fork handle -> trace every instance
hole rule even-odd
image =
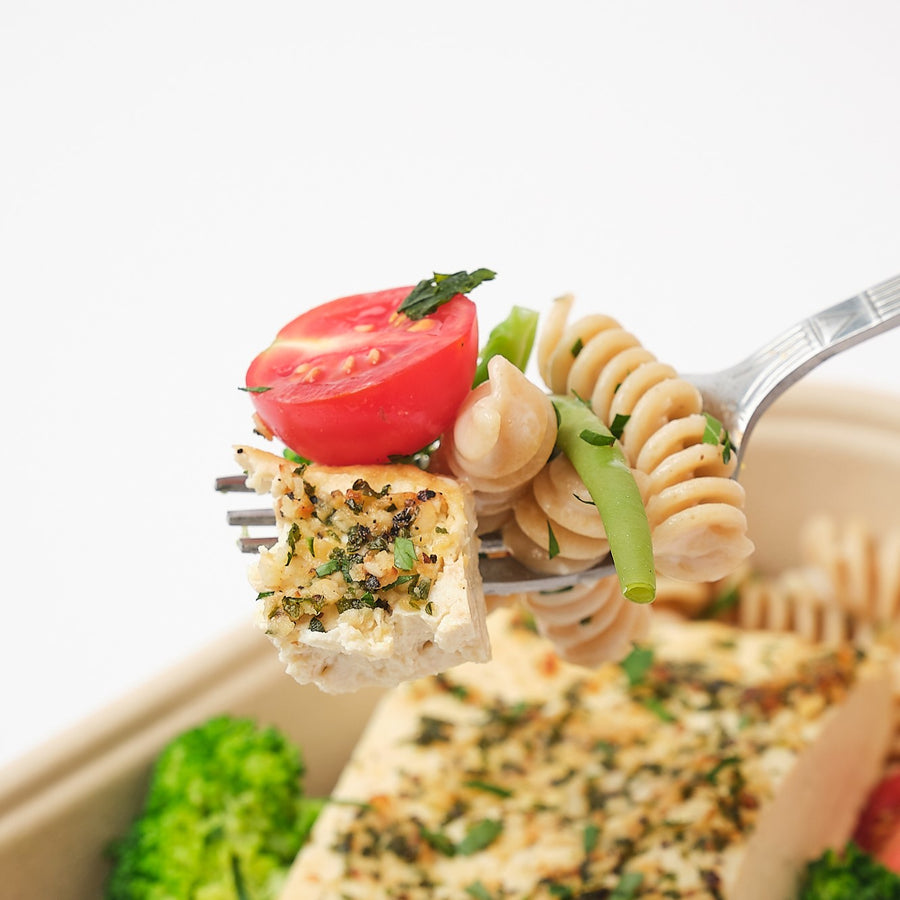
[[[758,418],[776,398],[811,370],[832,356],[879,333],[900,325],[900,276],[896,276],[867,289],[855,296],[825,309],[799,322],[737,364],[705,379],[709,385],[710,412],[726,423],[734,443],[741,451],[748,435]],[[702,376],[696,380],[687,375],[705,394]]]

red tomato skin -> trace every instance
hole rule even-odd
[[[478,352],[478,331],[474,303],[460,294],[421,321],[391,318],[412,287],[405,287],[341,298],[308,311],[283,327],[270,347],[260,353],[247,370],[246,387],[269,387],[269,391],[249,393],[255,408],[266,425],[292,450],[318,463],[339,466],[388,462],[389,457],[415,453],[433,441],[451,426],[459,407],[471,388]],[[311,379],[295,371],[304,364],[309,368],[319,367],[323,373]],[[377,349],[375,363],[370,352]]]
[[[885,776],[872,790],[860,815],[854,835],[854,841],[865,851],[876,856],[880,855],[882,849],[887,850],[889,844],[894,844],[891,854],[896,862],[900,860],[900,846],[893,838],[900,830],[900,771],[895,771]]]
[[[900,828],[896,828],[893,833],[882,845],[874,855],[884,866],[895,872],[900,873]]]

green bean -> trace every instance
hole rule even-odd
[[[514,306],[507,317],[492,329],[480,353],[472,387],[476,387],[488,379],[487,364],[494,355],[501,355],[511,362],[523,372],[529,360],[536,334],[538,315],[535,311],[522,307]]]
[[[623,452],[610,431],[582,400],[566,396],[554,396],[552,400],[559,420],[557,446],[568,458],[585,485],[602,519],[623,595],[633,601],[643,603],[652,601],[655,596],[656,585],[650,529],[640,492]]]

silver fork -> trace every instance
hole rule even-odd
[[[737,364],[717,372],[681,375],[699,389],[703,398],[704,410],[719,420],[728,432],[737,459],[736,476],[751,433],[763,412],[786,390],[827,359],[846,349],[900,325],[900,275],[869,288],[849,299],[829,307],[795,324]],[[509,555],[498,534],[482,536],[479,564],[486,594],[504,596],[520,592],[564,590],[581,581],[594,580],[614,573],[610,558],[585,571],[563,575],[546,575],[531,571]],[[255,552],[276,542],[273,536],[252,537],[245,530],[252,527],[273,528],[275,521],[272,509],[246,509],[227,511],[228,524],[242,527],[245,532],[238,541],[242,552]],[[243,474],[216,478],[215,489],[221,492],[248,492]]]

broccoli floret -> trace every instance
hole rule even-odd
[[[250,719],[219,716],[173,739],[158,756],[152,772],[144,808],[127,833],[110,848],[114,866],[106,886],[106,900],[268,900],[276,897],[295,855],[308,834],[322,801],[304,798],[302,780],[304,769],[300,750],[274,727],[261,728]]]
[[[807,867],[798,900],[900,900],[900,877],[850,841],[842,854],[830,849]]]

